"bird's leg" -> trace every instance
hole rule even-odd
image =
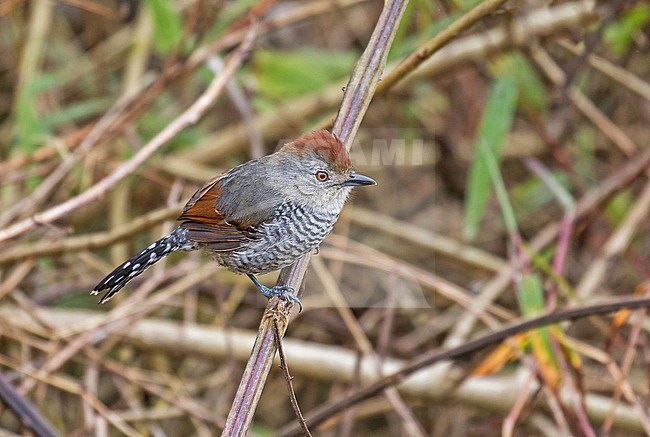
[[[252,281],[262,294],[269,299],[275,296],[279,297],[281,300],[290,301],[296,303],[299,307],[299,311],[302,312],[303,307],[301,302],[298,297],[293,294],[294,290],[292,287],[284,285],[275,286],[271,288],[267,287],[260,283],[258,279],[252,274],[246,274]]]

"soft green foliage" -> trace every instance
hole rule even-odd
[[[434,15],[434,6],[429,0],[414,0],[410,1],[405,11],[403,19],[397,32],[388,58],[390,62],[395,62],[408,55],[420,45],[432,37],[445,27],[444,23],[449,24],[449,21],[444,18],[441,20],[431,20]],[[413,26],[418,30],[413,33]]]
[[[636,6],[623,15],[617,20],[606,27],[604,34],[605,40],[611,50],[618,55],[624,55],[633,43],[637,34],[643,32],[643,27],[650,22],[650,4],[644,3]],[[647,39],[647,35],[644,37]]]
[[[520,292],[519,296],[521,311],[524,316],[532,316],[544,312],[544,298],[540,281],[538,277],[534,274],[526,274],[521,278],[521,282],[519,288]]]
[[[630,208],[635,204],[635,196],[631,190],[624,190],[613,197],[607,204],[605,210],[606,217],[608,218],[613,226],[619,226],[629,213]]]
[[[69,350],[70,340],[94,341],[60,362],[50,383],[25,376],[15,383],[42,385],[42,395],[29,397],[63,435],[104,432],[110,435],[193,435],[215,432],[238,381],[229,378],[242,356],[242,350],[197,347],[181,339],[152,344],[132,327],[143,317],[177,329],[231,330],[257,332],[263,300],[245,278],[212,265],[204,278],[200,266],[212,261],[198,253],[173,255],[122,292],[124,298],[100,307],[88,292],[113,266],[124,246],[134,254],[176,226],[174,207],[188,200],[205,180],[257,154],[274,151],[279,139],[295,138],[331,119],[353,66],[369,38],[382,2],[297,2],[144,0],[133,9],[84,7],[92,2],[0,1],[0,117],[3,135],[0,141],[0,228],[23,222],[34,227],[4,242],[1,283],[19,281],[0,297],[2,315],[0,370],[11,376]],[[309,293],[326,293],[321,281],[330,270],[351,306],[362,307],[365,319],[381,320],[386,307],[395,307],[394,346],[386,353],[396,358],[428,355],[435,342],[451,338],[453,325],[432,331],[426,323],[449,312],[450,306],[425,305],[419,298],[435,298],[427,277],[441,276],[472,294],[466,287],[514,272],[498,303],[507,312],[526,319],[557,308],[583,306],[574,289],[593,273],[594,250],[612,237],[638,201],[644,170],[631,168],[643,155],[644,138],[650,137],[646,100],[628,82],[604,74],[596,65],[556,44],[569,34],[574,45],[647,82],[650,60],[646,34],[650,21],[650,1],[635,0],[595,9],[599,17],[545,27],[543,35],[529,35],[570,75],[570,85],[556,87],[525,47],[499,46],[464,60],[454,56],[470,45],[459,40],[510,26],[529,12],[539,11],[554,19],[567,2],[508,3],[462,32],[439,54],[435,74],[422,69],[374,101],[351,150],[354,167],[379,181],[377,187],[356,190],[344,218],[320,256],[329,258],[307,277]],[[535,377],[545,396],[565,390],[579,398],[582,381],[586,396],[610,402],[623,382],[642,393],[644,384],[626,377],[607,389],[598,384],[608,367],[590,358],[581,371],[576,340],[605,346],[607,334],[559,324],[519,334],[497,348],[487,372],[508,376],[522,365],[503,366],[525,356],[524,367],[534,361]],[[255,44],[230,82],[239,85],[244,98],[237,101],[225,90],[205,114],[175,135],[112,190],[52,221],[47,213],[104,182],[202,95],[215,75],[206,62],[193,63],[207,53],[225,62],[235,52],[253,14],[259,17]],[[411,0],[389,58],[394,65],[410,55],[482,0]],[[631,227],[635,239],[621,250],[588,292],[608,300],[607,290],[631,296],[646,272],[642,260],[650,259],[648,226]],[[344,365],[351,337],[327,321],[339,316],[324,296],[307,296],[306,305],[324,317],[295,317],[287,336],[340,350]],[[499,434],[503,425],[490,413],[459,401],[449,406],[423,402],[412,405],[424,430],[436,428],[435,417],[464,414],[487,435]],[[326,382],[311,377],[306,363],[293,363],[286,350],[300,405],[304,412],[316,409],[346,370],[345,365]],[[596,123],[566,97],[576,89],[640,147],[639,155],[625,156],[608,138],[605,125]],[[274,393],[265,393],[249,434],[274,435],[295,416],[290,408],[277,409]],[[535,433],[530,417],[557,401],[559,428],[580,416],[564,413],[582,404],[541,398],[517,417],[517,408],[502,406],[519,432]],[[357,418],[349,423],[354,435],[400,434],[389,413]],[[132,431],[118,429],[113,419],[96,430],[83,414],[97,405],[122,414]],[[0,428],[15,436],[35,434],[8,411],[0,415]],[[433,243],[462,239],[461,226],[474,240],[463,250],[438,252]],[[610,330],[625,341],[634,320],[618,315]],[[79,323],[48,316],[62,309],[92,311],[99,319],[80,313]],[[33,329],[28,310],[37,306],[53,329]],[[130,324],[101,324],[105,314],[130,313]],[[79,161],[55,184],[48,178],[72,157]],[[266,388],[284,387],[283,375],[275,369]],[[122,106],[124,92],[144,86],[134,101]],[[369,337],[381,338],[382,323],[367,323]],[[165,414],[173,400],[189,407],[180,414]],[[51,7],[49,18],[37,20],[34,5]],[[621,405],[613,423],[625,420],[633,405]],[[598,199],[574,218],[573,201],[589,206],[585,200]],[[629,375],[643,373],[643,359],[634,359]],[[262,151],[249,145],[253,133],[262,137]],[[542,175],[525,168],[530,162],[542,165]],[[143,404],[126,405],[124,392]],[[471,332],[483,331],[486,325],[478,319]],[[577,340],[568,339],[561,329],[571,329]],[[138,407],[151,417],[138,421]],[[612,434],[629,435],[628,429],[612,429]],[[237,109],[252,105],[252,117]],[[468,309],[450,301],[459,315]],[[261,278],[270,286],[277,276]],[[497,225],[484,226],[489,216]],[[78,382],[89,390],[74,390]]]
[[[37,103],[40,95],[48,91],[57,90],[62,84],[62,78],[50,73],[42,73],[35,76],[34,80],[24,85],[17,94],[16,115],[16,139],[19,150],[25,153],[31,153],[56,129],[67,124],[80,121],[101,113],[107,109],[114,100],[108,98],[93,98],[81,101],[74,101],[52,113],[38,114]]]
[[[557,200],[562,206],[565,210],[569,211],[573,211],[575,208],[575,201],[572,195],[566,187],[562,184],[560,180],[554,177],[549,173],[548,179],[546,182],[549,188],[552,192]]]
[[[484,147],[479,149],[480,155],[479,153],[480,158],[485,164],[488,170],[490,178],[491,178],[500,207],[506,228],[511,235],[515,235],[517,231],[517,225],[513,209],[508,197],[507,191],[497,163],[490,149]]]
[[[16,140],[20,149],[27,153],[33,151],[36,147],[35,138],[40,131],[40,126],[37,122],[37,117],[35,105],[33,103],[35,95],[30,87],[25,86],[17,93],[16,102]]]
[[[142,115],[138,122],[138,131],[144,139],[149,139],[155,135],[177,116],[178,112],[183,109],[179,106],[173,95],[164,92],[152,106],[152,110]],[[165,150],[177,150],[185,147],[194,145],[200,141],[207,133],[202,128],[202,122],[192,125],[181,131],[167,142],[165,146]],[[130,152],[127,156],[131,156]]]
[[[538,177],[532,176],[509,191],[511,197],[514,204],[518,205],[518,211],[521,211],[523,216],[527,213],[533,213],[556,199],[555,197]],[[555,171],[551,173],[556,182],[564,187],[569,186],[569,180],[566,174],[560,171]]]
[[[16,93],[15,119],[16,132],[15,130],[15,139],[18,146],[18,150],[24,153],[30,153],[34,151],[48,133],[46,127],[39,119],[37,104],[39,93],[50,85],[51,81],[44,75],[37,74],[32,82],[25,83]]]
[[[223,10],[218,14],[216,22],[207,33],[206,37],[209,41],[213,39],[224,31],[234,22],[239,19],[253,6],[258,3],[258,0],[240,0],[236,1],[228,2],[223,5]]]
[[[178,44],[182,36],[182,24],[180,16],[172,7],[169,0],[145,0],[148,6],[152,17],[154,28],[154,47],[159,53],[164,54],[173,50]]]
[[[459,8],[464,11],[467,11],[471,9],[481,3],[484,0],[453,0],[453,4],[454,4]]]
[[[353,65],[358,55],[350,52],[326,52],[314,49],[303,49],[292,51],[259,51],[254,54],[254,67],[260,91],[267,96],[273,98],[283,98],[301,95],[307,92],[317,91],[334,80],[344,78],[350,74]]]
[[[590,184],[593,184],[598,182],[595,170],[596,163],[595,152],[596,134],[594,130],[591,126],[580,126],[577,130],[575,135],[576,149],[575,159],[576,161],[575,169],[580,178]]]
[[[464,234],[466,238],[471,239],[476,237],[480,221],[483,216],[491,190],[491,176],[486,157],[492,156],[497,164],[500,160],[502,148],[515,114],[517,97],[517,83],[511,76],[503,76],[496,79],[490,91],[484,110],[475,144],[475,158],[471,165],[465,208],[465,223]]]
[[[100,114],[108,108],[113,102],[110,98],[96,98],[72,103],[51,114],[49,114],[41,119],[42,124],[49,130],[65,124],[81,120],[87,119],[93,116]]]
[[[538,112],[543,113],[546,111],[548,104],[548,93],[538,73],[531,64],[528,59],[518,52],[511,52],[501,56],[491,64],[491,68],[497,76],[510,76],[516,81],[519,93],[520,101],[523,105],[529,106]]]
[[[519,288],[519,301],[522,313],[524,317],[531,317],[544,312],[544,298],[543,289],[540,280],[536,274],[526,274],[522,276]],[[531,344],[538,360],[538,366],[546,368],[540,370],[545,374],[549,374],[543,370],[554,367],[555,359],[550,338],[550,327],[544,327],[532,331],[530,337]]]

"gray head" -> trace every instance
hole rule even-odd
[[[278,168],[282,170],[277,176],[283,180],[283,195],[288,200],[292,200],[316,208],[321,208],[340,211],[352,188],[356,186],[369,185],[376,185],[375,181],[368,177],[355,173],[351,166],[349,154],[347,150],[340,140],[330,133],[324,130],[318,130],[306,134],[282,147],[279,151],[268,157],[270,161],[276,163]]]

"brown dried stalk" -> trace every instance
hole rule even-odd
[[[308,428],[299,406],[294,390],[292,381],[293,377],[291,375],[287,364],[282,341],[282,337],[277,320],[273,320],[274,329],[274,333],[276,340],[276,345],[280,362],[280,366],[283,372],[292,407],[293,407],[295,413],[304,436],[311,437],[312,435]]]
[[[255,28],[252,28],[238,49],[229,57],[224,66],[223,73],[213,79],[206,90],[193,104],[139,150],[137,154],[122,164],[107,176],[89,189],[78,195],[58,205],[19,222],[0,231],[0,241],[14,237],[40,224],[49,223],[89,203],[103,195],[111,189],[120,181],[138,169],[155,152],[184,128],[197,122],[202,115],[211,107],[223,90],[246,56],[254,41],[256,33]]]
[[[518,322],[502,329],[466,342],[460,346],[448,349],[435,349],[419,357],[399,370],[379,380],[348,395],[343,399],[322,406],[314,410],[307,418],[307,425],[313,427],[323,422],[329,418],[362,401],[378,394],[388,387],[396,385],[419,370],[441,361],[460,358],[492,345],[497,344],[517,334],[529,331],[529,330],[565,321],[580,319],[588,316],[610,314],[624,308],[631,309],[646,308],[650,306],[650,298],[644,297],[642,298],[628,298],[571,309],[566,309]],[[298,428],[292,424],[279,434],[285,437],[297,435]]]
[[[345,91],[342,103],[332,131],[349,149],[356,132],[369,105],[386,62],[387,55],[407,2],[406,0],[393,0],[386,2],[367,47],[354,69]],[[273,298],[269,302],[261,322],[256,342],[246,367],[223,431],[223,436],[238,436],[246,433],[250,424],[276,352],[274,329],[274,320],[277,321],[279,331],[283,336],[288,324],[288,317],[293,307],[292,303]],[[287,285],[299,291],[311,256],[306,255],[291,266],[282,270],[277,285]]]
[[[508,0],[487,0],[482,2],[465,14],[419,48],[405,59],[384,78],[377,90],[377,94],[382,95],[407,76],[432,55],[460,34],[475,24],[481,19],[493,12],[503,5]]]
[[[33,431],[36,436],[43,437],[58,437],[60,435],[53,427],[29,401],[17,391],[0,371],[0,398],[6,405],[10,409],[18,416],[23,423]]]

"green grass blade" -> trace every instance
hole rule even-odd
[[[500,173],[497,162],[490,149],[481,147],[479,155],[486,165],[490,177],[499,203],[506,228],[511,236],[514,236],[517,232],[517,224],[513,208],[509,200],[506,188]]]
[[[164,54],[176,48],[182,37],[182,26],[180,16],[171,6],[170,2],[166,0],[147,0],[147,4],[151,13],[154,26],[154,46],[157,52]]]
[[[491,89],[484,110],[475,144],[475,157],[470,170],[467,194],[465,206],[465,223],[464,234],[467,239],[475,238],[491,192],[490,172],[484,156],[493,156],[496,163],[500,162],[501,153],[506,136],[511,126],[515,114],[517,98],[517,84],[515,80],[507,75],[497,79]],[[489,151],[488,155],[481,153],[482,148]]]

